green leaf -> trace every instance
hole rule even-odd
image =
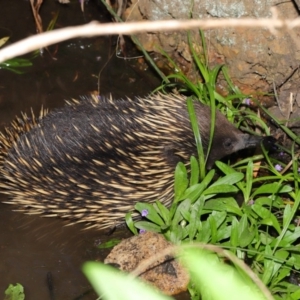
[[[206,161],[203,147],[201,134],[199,126],[192,99],[188,97],[187,102],[187,107],[191,124],[192,129],[194,134],[197,150],[197,153],[199,161],[199,169],[200,179],[203,179],[205,176],[205,163]]]
[[[216,161],[215,164],[224,174],[228,175],[234,173],[236,173],[236,170],[224,163],[220,161]]]
[[[192,155],[190,159],[191,167],[190,184],[191,187],[199,182],[199,167],[197,159],[193,156]]]
[[[248,166],[247,164],[246,177],[246,182],[245,180],[246,187],[245,185],[244,200],[247,204],[248,203],[250,196],[252,188],[253,174],[253,161],[249,161]]]
[[[289,276],[291,272],[291,268],[283,266],[284,267],[280,268],[278,273],[276,277],[272,280],[271,285],[274,286],[275,286],[283,280],[284,280]],[[289,263],[289,261],[287,261],[287,266]]]
[[[222,69],[223,65],[217,65],[210,71],[209,77],[209,81],[214,87],[216,84],[216,82],[221,69]]]
[[[289,251],[283,250],[285,249],[281,249],[277,251],[276,250],[274,257],[275,255],[275,260],[278,265],[282,265],[286,260],[290,254]],[[278,267],[276,271],[279,269]]]
[[[207,221],[205,221],[201,223],[201,229],[198,230],[199,232],[197,236],[197,241],[204,243],[208,243],[211,239],[211,232],[210,223]]]
[[[204,79],[204,82],[208,82],[209,80],[209,70],[205,64],[200,60],[193,46],[193,45],[190,33],[189,32],[188,37],[189,47],[192,53],[192,56],[194,61],[197,66],[197,67]],[[201,44],[205,45],[203,43]],[[203,41],[203,39],[201,40]]]
[[[18,283],[16,285],[10,284],[6,290],[5,291],[5,296],[4,300],[24,300],[25,298],[24,289],[22,285]]]
[[[232,185],[240,181],[244,178],[244,174],[242,173],[236,172],[225,176],[219,179],[214,183],[210,186],[212,187],[220,185]]]
[[[162,218],[166,224],[169,224],[170,220],[170,213],[168,209],[159,201],[156,201],[155,205],[154,206],[156,209],[158,213]]]
[[[202,181],[201,183],[197,184],[194,185],[185,190],[184,194],[181,196],[179,200],[190,199],[192,203],[197,200],[202,193],[207,187],[211,182],[215,173],[215,171],[213,170],[211,170]]]
[[[125,220],[126,224],[131,231],[134,235],[137,235],[138,233],[134,225],[134,223],[132,217],[132,213],[128,212],[125,217]]]
[[[237,187],[230,185],[225,184],[221,184],[216,186],[211,186],[204,191],[203,194],[204,195],[213,195],[227,193],[234,193],[238,191]]]
[[[272,236],[271,238],[269,234],[265,232],[261,232],[259,236],[259,240],[263,245],[267,245],[272,243],[272,240],[274,243],[274,239]]]
[[[186,227],[183,227],[179,225],[175,225],[177,226],[172,227],[172,229],[170,233],[170,241],[175,244],[179,244],[188,236],[188,232]]]
[[[113,247],[121,242],[121,240],[116,238],[112,238],[112,239],[108,241],[97,246],[98,249],[104,249],[111,248]]]
[[[284,207],[283,220],[283,226],[287,226],[289,225],[288,222],[290,222],[292,218],[293,212],[291,207],[290,204],[286,204],[285,209]]]
[[[234,247],[240,246],[239,245],[239,224],[238,220],[234,217],[232,219],[231,233],[230,238],[230,244]]]
[[[289,251],[282,250],[276,251],[274,257],[272,251],[269,245],[267,245],[265,250],[265,254],[264,263],[265,271],[263,275],[263,280],[265,284],[267,284],[277,279],[278,273],[280,269],[285,262],[289,255]]]
[[[247,247],[253,240],[255,236],[255,234],[254,230],[250,230],[249,227],[249,225],[247,215],[244,214],[240,220],[239,223],[238,233],[239,239],[239,246],[243,248]]]
[[[141,215],[142,213],[142,211],[147,210],[148,212],[148,213],[146,217],[149,221],[150,220],[156,224],[161,225],[161,226],[164,225],[164,222],[155,209],[152,204],[138,202],[135,206],[135,209],[140,212]]]
[[[270,257],[272,256],[272,252],[270,246],[268,245],[266,245],[265,249],[264,266],[264,270],[262,278],[262,280],[266,285],[270,282],[273,272],[274,266],[274,262],[273,260],[268,257]]]
[[[183,217],[183,219],[187,221],[187,222],[191,222],[191,215],[190,210],[191,206],[186,206],[184,210],[183,208],[180,212]]]
[[[213,211],[211,215],[209,216],[215,219],[216,223],[216,227],[218,228],[222,225],[225,220],[227,216],[227,215],[226,211],[222,211],[218,212],[217,211]]]
[[[136,228],[148,231],[154,232],[161,233],[161,228],[162,230],[161,226],[159,226],[153,223],[145,221],[138,221],[134,223]]]
[[[281,209],[283,206],[284,205],[282,199],[278,197],[274,200],[270,197],[260,197],[256,199],[255,202],[257,205],[264,206],[275,207]]]
[[[300,253],[299,253],[300,251],[299,246],[294,246],[296,247],[285,247],[284,249],[287,251],[291,252],[291,258],[293,259],[293,263],[292,266],[294,266],[296,270],[299,270],[300,268]]]
[[[238,96],[239,93],[240,95],[241,96],[236,98],[245,98],[245,95],[241,93],[241,92],[238,87],[234,85],[232,81],[228,72],[228,68],[225,66],[223,66],[222,71],[224,77],[231,90],[236,94],[238,94],[233,96]]]
[[[209,172],[202,181],[201,184],[204,184],[202,185],[206,188],[211,182],[215,174],[215,170],[213,169],[209,171]]]
[[[54,15],[52,19],[48,25],[46,31],[50,31],[53,30],[56,23],[59,15],[59,11],[57,11]]]
[[[283,185],[278,182],[273,182],[275,183],[271,183],[265,184],[256,189],[252,196],[253,197],[260,194],[267,194],[284,193],[288,193],[292,191],[293,189],[291,186],[287,185]]]
[[[276,217],[267,209],[255,203],[251,206],[251,207],[254,212],[262,219],[259,223],[272,226],[276,229],[279,235],[281,232],[281,228],[279,223]]]
[[[200,226],[200,218],[202,211],[204,203],[204,197],[202,197],[194,203],[191,210],[191,221],[188,231],[190,241],[191,241],[195,238],[197,231]]]
[[[152,288],[148,285],[140,280],[129,275],[126,275],[118,270],[115,269],[110,266],[106,265],[96,262],[86,262],[83,266],[83,272],[88,279],[99,296],[103,296],[107,299],[137,300],[143,299],[164,300],[170,300],[173,299],[160,293],[159,291]]]
[[[21,58],[12,58],[14,59],[6,60],[6,61],[1,63],[0,65],[4,67],[4,66],[8,68],[13,68],[26,67],[32,66],[32,62],[27,59]]]
[[[210,215],[207,221],[208,221],[209,225],[210,225],[211,235],[211,242],[212,244],[216,243],[217,239],[217,227],[216,220],[211,216],[213,215]]]
[[[217,241],[220,242],[220,241],[229,239],[229,238],[231,234],[232,226],[229,225],[225,223],[224,224],[223,223],[219,229],[218,227],[217,236]]]
[[[202,183],[200,184],[196,184],[186,189],[184,193],[180,198],[179,200],[190,199],[192,203],[196,201],[199,197],[205,188],[205,187]]]
[[[220,237],[219,232],[219,228],[224,222],[226,218],[227,214],[227,213],[223,211],[221,212],[215,212],[215,211],[211,214],[209,215],[208,220],[210,226],[211,242],[212,243],[216,243],[219,239]]]
[[[176,210],[175,214],[171,223],[172,223],[172,227],[176,227],[176,225],[178,225],[180,221],[182,221],[184,213],[184,211],[189,211],[191,206],[191,201],[188,199],[185,200],[179,204]]]
[[[287,230],[284,236],[281,241],[280,240],[279,246],[283,247],[284,246],[289,246],[299,238],[300,238],[300,227],[296,227],[295,226],[294,231],[291,231]]]
[[[185,165],[181,162],[179,162],[176,167],[175,172],[175,183],[174,181],[175,196],[174,203],[177,203],[187,188],[189,183],[187,175],[187,173]]]
[[[211,150],[211,149],[214,137],[216,121],[216,100],[214,96],[215,95],[214,90],[210,84],[206,82],[205,87],[208,92],[209,101],[210,111],[210,129],[209,142],[207,148],[207,152],[206,163]]]
[[[230,197],[231,198],[224,198],[212,199],[208,201],[205,202],[204,209],[221,211],[225,211],[230,212],[236,214],[234,215],[242,216],[243,214],[240,207],[238,205],[234,198]]]
[[[291,298],[292,300],[296,300],[300,299],[300,287],[297,287],[297,291],[295,291],[295,292],[291,294]]]
[[[199,290],[201,291],[202,300],[242,300],[265,300],[267,299],[251,280],[245,276],[241,276],[241,274],[231,266],[222,262],[216,255],[204,250],[190,249],[184,252],[183,260],[192,274],[194,275],[194,282]]]

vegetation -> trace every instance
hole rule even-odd
[[[207,171],[201,143],[201,135],[194,116],[193,105],[195,98],[210,105],[212,109],[211,119],[214,120],[216,108],[224,113],[228,119],[246,132],[270,135],[270,130],[263,120],[250,109],[248,101],[255,102],[267,115],[269,114],[253,97],[243,94],[231,81],[225,66],[217,66],[209,69],[204,36],[200,31],[203,52],[199,56],[189,35],[188,40],[195,65],[199,73],[200,80],[194,83],[189,80],[171,58],[163,52],[176,72],[169,76],[163,78],[163,84],[158,90],[174,89],[191,96],[187,100],[187,106],[190,113],[192,127],[195,134],[199,160],[192,156],[188,168],[179,162],[175,171],[174,202],[169,209],[158,201],[154,204],[138,203],[135,208],[142,214],[142,220],[134,221],[129,213],[126,217],[127,225],[134,234],[147,230],[159,232],[179,247],[176,253],[185,263],[194,275],[189,288],[191,299],[240,299],[242,293],[242,299],[272,299],[271,295],[260,285],[260,281],[267,287],[275,299],[300,299],[300,289],[298,282],[300,263],[300,253],[298,243],[300,235],[298,211],[300,199],[299,182],[299,155],[295,149],[299,142],[299,138],[281,122],[272,117],[275,122],[291,140],[291,147],[287,149],[280,146],[280,152],[275,159],[262,146],[262,152],[252,157],[239,161],[234,164],[217,162],[215,169]],[[103,294],[108,299],[171,299],[162,295],[128,276],[114,270],[109,267],[90,262],[85,264],[83,270],[99,295]],[[22,73],[21,68],[31,66],[31,61],[17,58],[0,64],[0,68],[8,69],[17,73]],[[15,286],[10,285],[6,291],[6,299],[24,299],[23,289],[19,284]],[[228,95],[221,95],[216,89],[217,79],[221,76],[228,86]],[[248,265],[252,271],[235,259],[234,255]],[[224,264],[224,257],[230,260],[233,264]],[[236,198],[241,200],[241,205],[237,204]],[[219,248],[208,246],[207,244],[217,245]],[[211,136],[214,130],[212,121]],[[15,298],[16,293],[20,298]]]
[[[169,209],[158,201],[154,204],[137,203],[135,208],[142,216],[142,220],[134,221],[129,213],[126,217],[127,225],[135,235],[146,230],[160,233],[175,244],[183,246],[197,243],[217,245],[225,251],[229,251],[245,262],[253,271],[247,271],[248,276],[235,264],[231,267],[215,257],[224,257],[224,252],[212,254],[205,251],[190,256],[188,265],[194,276],[189,290],[192,299],[231,299],[236,295],[241,299],[241,288],[246,286],[254,293],[243,295],[243,299],[296,299],[300,299],[300,288],[297,283],[300,260],[298,241],[300,234],[298,223],[298,209],[300,200],[298,155],[295,150],[295,145],[298,141],[296,135],[276,119],[277,125],[293,140],[291,149],[281,148],[277,159],[271,157],[263,145],[261,153],[231,165],[216,161],[216,168],[207,172],[204,167],[205,159],[201,145],[201,137],[193,111],[193,98],[189,97],[187,101],[200,159],[191,156],[189,169],[179,162],[175,172],[175,195],[173,204]],[[245,131],[269,135],[269,127],[249,108],[248,101],[257,102],[254,98],[242,94],[232,83],[224,66],[217,66],[212,69],[208,68],[205,41],[201,32],[203,50],[202,59],[196,52],[189,36],[190,49],[202,80],[194,84],[187,78],[171,58],[164,54],[177,72],[167,77],[160,89],[173,88],[180,84],[179,92],[195,95],[197,99],[212,106],[212,120],[218,107],[229,119]],[[100,272],[106,272],[106,268],[90,264],[84,267],[85,272],[95,286],[99,283],[108,299],[117,299],[116,295],[108,292],[101,283]],[[216,91],[216,81],[221,74],[228,85],[228,96],[223,96]],[[268,287],[273,296],[265,292],[257,292],[257,288],[249,278],[253,278],[252,272]],[[228,285],[228,272],[239,275],[233,285],[233,290]],[[221,293],[215,293],[215,288],[204,279],[214,278],[214,286],[226,286]],[[211,257],[220,264],[204,264]],[[162,299],[155,295],[146,293],[150,299]],[[290,163],[281,161],[281,157],[290,157]],[[133,299],[132,294],[126,298],[124,294],[123,299]],[[240,198],[241,205],[237,204],[236,198]]]
[[[39,56],[41,50],[37,50],[32,54],[30,59],[24,58],[19,58],[19,57],[8,60],[4,62],[0,63],[0,69],[5,69],[20,75],[20,74],[24,74],[28,69],[30,67],[33,65],[32,60],[38,56]],[[53,19],[50,22],[46,30],[48,31],[53,30],[58,18],[58,12],[54,15]],[[6,44],[9,41],[10,37],[8,33],[8,36],[0,37],[0,48]]]
[[[24,72],[24,68],[32,66],[32,64],[30,60],[23,58],[14,58],[1,63],[0,64],[0,69],[5,69],[13,72],[19,74],[23,74]],[[6,44],[9,39],[9,36],[3,36],[5,37],[0,37],[0,48],[4,45]]]
[[[16,285],[10,284],[6,290],[5,291],[5,296],[4,300],[24,300],[25,298],[24,289],[22,285],[18,283]]]

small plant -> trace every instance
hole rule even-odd
[[[25,298],[24,289],[22,285],[18,283],[16,285],[10,284],[6,290],[5,291],[5,296],[4,300],[24,300]]]
[[[35,51],[30,59],[24,58],[14,58],[1,63],[0,64],[0,70],[3,69],[13,72],[20,75],[25,73],[26,72],[26,68],[30,67],[33,65],[32,60],[37,57],[40,53],[39,49],[38,51]],[[50,22],[47,28],[47,31],[53,30],[54,27],[56,23],[58,16],[58,11],[54,16],[52,20]],[[4,37],[0,38],[0,48],[4,45],[6,44],[9,39],[9,35]]]
[[[23,74],[24,72],[24,68],[32,66],[32,64],[30,60],[22,58],[14,58],[1,63],[0,64],[0,69],[5,69],[13,72],[19,74]],[[9,41],[9,36],[5,36],[5,37],[0,38],[0,48],[7,43],[8,39]]]
[[[30,60],[22,58],[14,58],[1,63],[0,64],[0,69],[4,69],[8,70],[17,74],[23,74],[24,72],[24,68],[32,66],[32,62]]]
[[[300,263],[299,248],[296,243],[300,236],[300,229],[294,222],[297,218],[297,214],[300,198],[300,193],[290,182],[290,175],[282,176],[276,173],[275,176],[262,177],[254,179],[252,177],[254,165],[252,160],[248,161],[246,175],[220,162],[216,162],[217,168],[225,174],[219,177],[217,181],[212,182],[215,171],[211,170],[201,183],[196,183],[195,172],[197,165],[196,159],[192,158],[190,182],[184,165],[179,164],[176,169],[175,176],[175,201],[169,210],[160,201],[153,205],[141,203],[136,203],[136,209],[140,212],[147,210],[142,221],[128,222],[128,226],[134,231],[132,224],[140,230],[149,230],[159,232],[165,235],[167,239],[176,244],[182,244],[194,241],[214,244],[231,251],[248,263],[275,295],[280,294],[276,299],[286,299],[290,293],[300,293],[300,287],[288,282],[291,272],[297,272]],[[238,205],[235,198],[238,194],[243,195],[244,200],[242,207]],[[283,285],[289,290],[284,293],[282,289]],[[268,168],[270,172],[274,171],[273,165]],[[288,199],[290,203],[284,204]]]

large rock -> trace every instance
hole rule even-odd
[[[278,30],[275,37],[267,28],[223,28],[221,29],[213,29],[205,31],[208,46],[209,60],[212,65],[219,64],[225,64],[229,66],[229,71],[234,83],[247,93],[251,93],[255,91],[269,91],[273,89],[273,83],[284,90],[286,79],[298,81],[297,72],[292,75],[293,71],[297,69],[300,61],[300,53],[292,39],[285,29]],[[270,8],[275,5],[280,18],[291,19],[298,17],[298,11],[293,1],[284,1],[279,4],[277,0],[256,1],[240,0],[151,0],[132,0],[129,8],[125,11],[123,18],[128,21],[147,20],[187,19],[192,18],[196,19],[239,18],[271,18]],[[186,37],[186,32],[164,33],[149,32],[137,35],[147,51],[157,51],[161,47],[176,59],[193,78],[192,68],[188,67],[191,60]],[[201,45],[198,32],[194,30],[194,37],[195,45]],[[294,32],[297,37],[300,32],[298,28]]]

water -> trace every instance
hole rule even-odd
[[[20,75],[4,70],[0,70],[0,123],[1,129],[9,124],[14,117],[22,111],[29,112],[31,107],[37,114],[41,107],[53,109],[64,104],[64,99],[68,99],[91,93],[99,90],[102,95],[112,94],[116,97],[120,97],[146,94],[157,86],[160,82],[149,69],[145,72],[143,64],[138,64],[136,60],[122,59],[116,57],[117,36],[71,40],[45,49],[43,56],[38,55],[33,61],[33,67],[27,69],[26,74]],[[25,287],[26,299],[38,300],[43,299],[96,299],[95,295],[81,272],[82,263],[87,260],[102,260],[108,251],[98,250],[93,244],[106,241],[113,237],[125,237],[129,235],[126,229],[116,232],[111,235],[95,230],[84,230],[81,225],[66,226],[66,222],[60,219],[44,218],[37,216],[30,216],[11,211],[16,207],[0,203],[0,296],[4,291],[9,283],[20,283]],[[31,35],[36,32],[29,1],[10,1],[0,0],[1,13],[0,24],[0,38],[9,35],[12,42]],[[83,24],[92,20],[109,21],[109,16],[104,14],[105,9],[99,9],[92,0],[85,6],[85,13],[81,12],[79,4],[74,0],[71,5],[65,6],[59,4],[55,1],[44,1],[41,13],[45,29],[55,14],[59,12],[56,28],[67,26]],[[139,54],[128,48],[128,55],[133,56]],[[0,201],[6,200],[5,196],[1,196]]]

